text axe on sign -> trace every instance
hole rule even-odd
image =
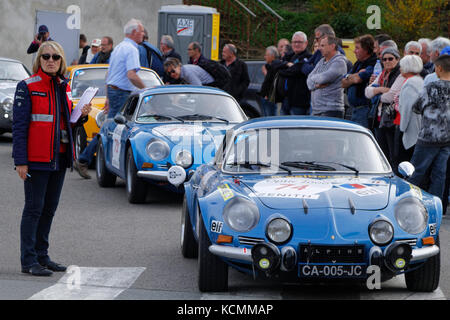
[[[192,19],[182,18],[178,18],[177,21],[177,35],[180,36],[193,36],[194,32],[194,20]]]

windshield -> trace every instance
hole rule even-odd
[[[72,95],[74,99],[80,99],[86,89],[90,87],[96,87],[100,89],[95,97],[106,97],[106,76],[108,68],[104,67],[105,68],[89,68],[77,70],[74,73],[71,85],[72,87]],[[141,70],[137,73],[141,78],[146,86],[147,87],[151,87],[162,84],[161,80],[152,72],[148,70]]]
[[[9,61],[0,61],[0,80],[22,81],[30,76],[24,66],[20,63]]]
[[[208,121],[231,122],[241,122],[245,120],[245,116],[237,103],[230,97],[215,94],[193,93],[169,93],[167,94],[159,94],[147,96],[143,98],[137,116],[136,120],[140,122],[172,121],[175,119],[179,121]]]
[[[223,170],[229,172],[266,172],[271,173],[275,172],[318,171],[346,171],[356,173],[362,172],[381,173],[390,172],[390,167],[370,136],[359,132],[329,129],[278,128],[274,129],[261,129],[254,131],[239,132],[233,139],[232,146],[228,145],[224,163]]]

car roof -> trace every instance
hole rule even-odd
[[[140,95],[168,93],[200,93],[219,94],[232,97],[228,93],[220,89],[212,87],[205,86],[183,85],[165,85],[161,86],[156,86],[151,88],[147,88],[135,91],[132,95]]]
[[[0,57],[0,60],[5,61],[20,63],[22,64],[22,62],[18,60],[13,59],[4,57]]]
[[[232,129],[235,131],[242,131],[253,130],[263,128],[273,128],[294,127],[305,128],[312,127],[316,128],[348,130],[358,131],[366,133],[370,132],[369,130],[353,122],[343,119],[323,117],[307,116],[277,116],[275,117],[265,117],[252,119],[237,125]]]

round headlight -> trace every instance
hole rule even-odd
[[[5,112],[11,112],[13,108],[13,100],[10,98],[5,98],[2,103],[2,107]]]
[[[147,146],[146,150],[151,159],[155,161],[160,161],[168,157],[169,155],[170,149],[167,143],[161,140],[157,139],[156,140],[152,140]]]
[[[428,218],[428,214],[426,209],[419,199],[415,198],[406,198],[399,201],[395,207],[395,217],[400,227],[406,232],[412,234],[418,234],[422,232],[426,229]]]
[[[267,227],[267,236],[269,240],[277,244],[281,244],[286,242],[287,241],[288,241],[292,234],[292,228],[290,223],[284,219],[280,218],[276,218],[269,223]]]
[[[258,208],[255,203],[249,200],[242,198],[237,197],[230,200],[225,207],[223,214],[224,220],[227,225],[234,230],[238,232],[247,232],[251,230],[258,224],[260,216]]]
[[[180,166],[186,169],[190,167],[193,163],[193,159],[192,154],[188,151],[183,150],[183,151],[178,152],[176,156],[175,163]]]
[[[101,128],[103,124],[107,117],[107,115],[103,110],[99,112],[96,116],[95,120],[98,127]]]
[[[385,220],[379,220],[372,223],[369,228],[369,235],[373,243],[377,245],[382,246],[386,245],[392,241],[394,235],[394,231],[393,227],[390,222],[389,222]]]

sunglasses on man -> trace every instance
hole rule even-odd
[[[51,54],[42,54],[41,56],[44,60],[48,61],[51,57],[53,61],[57,61],[61,59],[61,56],[57,54],[49,55]]]
[[[382,61],[384,62],[388,61],[392,61],[396,58],[392,57],[387,57],[389,58],[383,58]]]

